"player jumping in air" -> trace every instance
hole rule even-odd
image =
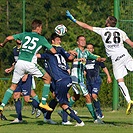
[[[46,102],[49,93],[50,81],[51,83],[51,78],[47,72],[37,64],[37,59],[36,54],[42,47],[47,48],[53,53],[56,53],[56,51],[48,42],[44,37],[40,35],[42,31],[42,21],[36,19],[32,21],[31,27],[32,25],[32,31],[30,32],[24,32],[22,33],[9,36],[5,39],[3,43],[0,43],[0,46],[3,47],[8,41],[13,40],[20,40],[22,44],[22,46],[20,50],[20,52],[17,63],[16,62],[14,71],[13,75],[11,87],[6,90],[3,100],[2,98],[2,103],[0,106],[0,112],[2,112],[9,99],[10,99],[13,93],[13,92],[17,87],[18,83],[22,77],[26,74],[30,74],[43,79],[44,81],[44,85],[42,93],[42,102],[39,106],[49,111],[53,111],[52,110],[48,105]]]
[[[105,48],[107,56],[111,58],[113,67],[113,72],[115,77],[118,82],[119,87],[128,104],[127,111],[126,109],[126,113],[128,116],[131,112],[131,107],[133,106],[133,102],[130,97],[129,92],[124,82],[124,78],[127,74],[127,70],[132,71],[133,71],[133,60],[132,58],[125,47],[124,46],[123,42],[125,42],[131,46],[132,47],[133,47],[133,43],[128,37],[126,33],[120,29],[116,27],[117,20],[114,16],[110,16],[106,19],[105,28],[95,27],[93,27],[87,24],[77,20],[73,17],[69,11],[66,11],[66,14],[67,18],[68,18],[75,23],[76,23],[80,26],[84,28],[94,32],[100,35],[102,38]]]

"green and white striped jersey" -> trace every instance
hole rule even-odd
[[[82,83],[80,82],[84,83],[84,75],[85,63],[87,62],[75,61],[74,61],[72,66],[71,75],[73,83]],[[87,50],[85,48],[84,51],[82,51],[78,48],[73,49],[77,52],[77,59],[83,58],[88,59],[92,59],[96,60],[98,56],[94,55]]]

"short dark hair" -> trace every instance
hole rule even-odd
[[[82,37],[86,37],[84,35],[81,35],[77,36],[77,42],[79,38]]]
[[[115,27],[117,22],[117,19],[113,16],[108,16],[107,21],[106,19],[107,23],[110,23],[108,24],[112,27]]]
[[[35,30],[36,28],[41,26],[42,25],[42,21],[37,19],[35,19],[32,21],[32,25],[30,26],[32,26],[32,30]]]
[[[92,45],[94,48],[94,44],[90,43],[86,43],[88,44],[85,46]]]
[[[61,36],[57,35],[59,34],[53,33],[51,35],[51,41],[58,37],[61,38]]]

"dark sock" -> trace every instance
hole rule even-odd
[[[64,110],[70,117],[77,121],[77,123],[81,123],[82,121],[80,119],[69,106],[68,108]]]
[[[22,115],[21,111],[22,109],[21,100],[19,99],[14,99],[15,103],[15,107],[17,115],[17,118],[20,120],[22,120]]]
[[[68,115],[63,109],[62,114],[62,122],[67,122],[68,120]]]
[[[100,107],[100,103],[99,100],[94,100],[94,106],[96,110],[96,113],[101,116],[102,116],[102,112]]]
[[[58,103],[56,99],[52,99],[49,104],[49,107],[53,109],[53,111],[47,111],[45,118],[47,119],[51,119],[51,115]]]

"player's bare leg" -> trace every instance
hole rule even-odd
[[[43,88],[42,97],[42,101],[39,105],[40,107],[46,109],[48,111],[53,111],[53,109],[49,107],[47,103],[46,102],[46,101],[48,97],[48,95],[50,91],[49,87],[50,89],[50,86],[51,78],[48,73],[45,73],[44,77],[43,75],[44,83],[45,83]]]

